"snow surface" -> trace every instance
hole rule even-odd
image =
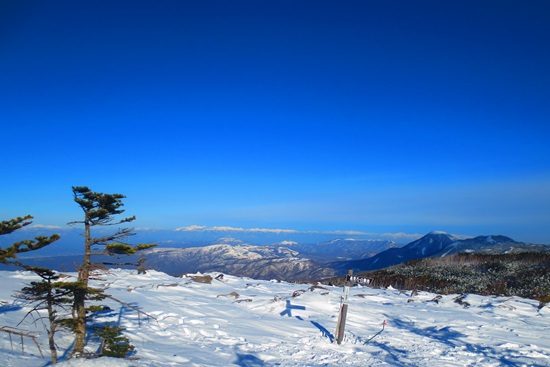
[[[271,281],[261,281],[224,275],[223,280],[213,280],[211,284],[194,282],[190,277],[176,278],[153,270],[142,276],[131,270],[112,270],[95,283],[108,286],[108,293],[149,315],[141,314],[112,300],[104,301],[112,310],[92,319],[94,324],[110,322],[121,325],[136,348],[131,360],[104,358],[92,360],[66,360],[61,351],[60,367],[108,366],[113,367],[221,366],[479,366],[550,366],[550,311],[548,306],[538,310],[538,302],[516,297],[485,297],[470,294],[464,300],[469,306],[455,302],[456,295],[439,296],[424,292],[415,295],[390,288],[382,290],[358,286],[351,289],[344,342],[340,345],[332,342],[343,288]],[[26,339],[22,353],[20,337],[0,332],[0,367],[48,366],[49,362],[46,333],[41,324],[29,318],[17,326],[29,310],[28,306],[12,297],[13,293],[36,278],[32,273],[0,271],[0,327],[9,326],[36,333],[44,354],[44,359],[32,340]],[[57,335],[59,348],[67,349],[73,340],[71,334],[63,332]],[[89,340],[90,351],[95,351],[99,344],[93,338]],[[387,324],[383,332],[376,336],[385,320]]]

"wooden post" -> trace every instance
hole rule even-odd
[[[339,316],[336,329],[335,336],[338,345],[340,345],[343,339],[344,335],[346,319],[348,307],[348,300],[349,292],[351,284],[351,280],[353,272],[353,270],[349,270],[344,285],[344,294],[342,297]]]

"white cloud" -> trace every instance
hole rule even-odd
[[[207,228],[206,226],[192,225],[191,226],[181,227],[175,229],[175,231],[197,231],[204,230]]]
[[[411,240],[409,241],[415,240],[426,234],[397,232],[398,233],[378,233],[353,230],[314,231],[304,231],[289,229],[257,228],[245,228],[226,226],[214,226],[210,227],[198,225],[191,225],[188,226],[176,228],[175,231],[181,231],[190,232],[194,231],[199,232],[213,231],[224,232],[236,232],[259,233],[290,234],[312,234],[346,236],[356,236],[367,237],[375,239],[390,239],[398,241]],[[460,234],[455,236],[460,237]]]
[[[244,231],[246,230],[242,228],[238,228],[227,226],[216,226],[214,227],[209,228],[206,230],[219,231]]]
[[[22,228],[25,229],[34,229],[38,228],[45,229],[63,229],[63,227],[54,225],[37,224],[33,224]]]
[[[196,225],[190,225],[192,226],[180,227],[175,229],[175,231],[209,231],[232,232],[250,232],[273,233],[299,233],[299,231],[286,229],[281,229],[259,228],[249,228],[247,229],[238,227],[224,226],[215,226],[211,227]]]

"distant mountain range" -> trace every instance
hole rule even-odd
[[[170,255],[187,260],[173,263],[169,273],[187,272],[191,269],[226,272],[230,274],[255,277],[259,279],[312,280],[327,275],[331,276],[345,274],[348,270],[361,271],[380,269],[415,259],[430,257],[441,257],[463,252],[489,253],[491,254],[536,251],[550,252],[550,246],[530,244],[516,241],[508,237],[499,235],[481,236],[465,239],[459,239],[452,235],[441,231],[434,231],[402,247],[391,241],[377,241],[335,240],[314,245],[302,245],[292,244],[264,247],[250,246],[230,247],[207,246],[200,249],[174,249]],[[166,268],[169,261],[163,248],[147,252],[148,264],[155,268]],[[237,247],[239,251],[235,254]]]
[[[156,270],[160,270],[172,275],[178,276],[188,273],[203,272],[220,272],[233,275],[250,277],[256,279],[300,280],[305,279],[320,279],[332,276],[333,271],[312,260],[299,257],[297,252],[284,247],[239,245],[235,246],[224,244],[202,247],[181,249],[159,248],[148,250],[144,255],[147,259],[146,265]]]
[[[287,280],[320,279],[335,275],[334,270],[322,264],[335,259],[363,259],[398,245],[392,241],[387,241],[340,239],[311,245],[304,245],[292,243],[286,243],[268,246],[258,246],[238,244],[218,244],[209,246],[190,248],[156,248],[145,251],[143,255],[147,258],[147,266],[175,275],[179,275],[192,272],[208,272],[217,271],[233,275],[245,276],[257,279],[274,279]]]
[[[188,248],[159,247],[144,251],[143,255],[147,258],[146,266],[176,276],[188,273],[203,272],[217,272],[260,279],[297,280],[320,280],[344,274],[350,269],[357,272],[380,269],[415,259],[430,257],[441,257],[463,252],[492,253],[513,253],[531,251],[550,252],[550,246],[522,243],[502,235],[482,236],[465,239],[459,239],[447,233],[434,231],[402,247],[395,242],[388,240],[335,239],[314,244],[301,244],[286,240],[276,244],[261,246],[251,245],[232,237],[221,238],[216,244]],[[47,267],[62,271],[72,271],[82,258],[81,254],[80,255],[53,256],[31,257],[24,260],[27,264]],[[122,263],[137,261],[136,257],[117,260],[106,258],[96,260],[112,262],[118,266]]]
[[[381,252],[367,259],[333,262],[328,265],[338,273],[343,273],[349,269],[356,271],[364,271],[380,269],[399,264],[410,260],[429,257],[441,257],[459,253],[470,252],[491,254],[506,253],[514,253],[532,251],[550,252],[550,246],[525,243],[516,241],[508,237],[500,235],[479,236],[461,240],[447,233],[439,231],[433,231],[401,248],[392,248]]]
[[[322,246],[333,241],[345,241],[349,239],[353,241],[383,240],[392,242],[398,247],[422,236],[418,234],[376,234],[353,231],[306,231],[279,229],[251,228],[217,227],[189,226],[175,229],[135,229],[135,235],[131,237],[131,243],[156,243],[159,247],[174,248],[181,248],[200,247],[218,244],[241,244],[263,246],[278,245],[303,246],[306,253],[322,253],[314,248],[318,245],[329,250],[329,246]],[[31,253],[27,256],[76,255],[82,252],[83,243],[82,230],[68,227],[62,228],[37,226],[39,227],[28,227],[0,238],[0,246],[25,239],[33,238],[40,235],[48,236],[55,233],[61,236],[60,240],[36,252]],[[384,250],[374,245],[373,249],[359,256],[354,252],[352,242],[348,242],[342,252],[342,260],[362,258]],[[94,236],[100,236],[111,232],[113,228],[94,228]],[[327,261],[337,260],[339,258],[331,256]]]
[[[176,276],[188,273],[216,271],[237,276],[245,276],[257,279],[301,280],[306,279],[321,279],[336,275],[333,269],[322,264],[334,260],[365,259],[389,248],[399,246],[396,242],[384,240],[364,240],[340,239],[308,245],[285,241],[279,244],[264,246],[248,245],[239,240],[224,238],[221,242],[213,245],[185,248],[179,248],[157,247],[149,250],[143,251],[142,255],[147,259],[146,266]],[[29,265],[41,266],[63,271],[75,271],[75,264],[82,262],[82,255],[65,255],[63,256],[37,256],[25,258],[25,263]],[[116,259],[96,256],[95,261],[112,263],[116,266],[125,267],[119,264],[134,263],[138,260],[137,256]]]

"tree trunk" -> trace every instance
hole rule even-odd
[[[47,303],[47,309],[49,320],[48,338],[52,364],[56,364],[58,360],[57,352],[55,344],[56,323],[54,310],[53,299],[51,284],[51,281],[49,281],[49,288]]]
[[[88,283],[91,264],[91,240],[90,225],[88,221],[85,221],[85,234],[84,232],[85,240],[85,250],[83,262],[79,269],[78,277],[78,281],[83,283],[87,289]]]
[[[86,219],[85,224],[85,250],[83,262],[79,269],[78,278],[79,285],[74,294],[74,306],[76,313],[75,335],[76,339],[72,355],[75,356],[83,355],[86,341],[86,308],[85,301],[88,287],[91,262],[91,245],[90,224]]]
[[[48,331],[49,347],[51,355],[52,364],[56,364],[58,361],[57,351],[56,348],[54,339],[55,329],[54,331],[51,327]]]
[[[72,355],[77,357],[82,356],[84,352],[84,348],[86,340],[86,309],[85,305],[86,289],[81,283],[80,286],[74,292],[74,299],[76,312],[75,337],[76,337]]]

